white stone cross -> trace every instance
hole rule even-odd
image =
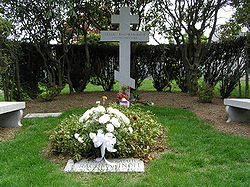
[[[115,80],[119,80],[120,86],[128,86],[132,88],[135,88],[135,80],[130,77],[130,64],[131,42],[134,41],[139,41],[144,42],[149,41],[149,32],[133,31],[130,30],[130,25],[133,24],[139,24],[139,16],[137,15],[130,15],[130,8],[128,7],[121,7],[120,11],[120,15],[112,15],[111,19],[111,23],[114,24],[119,24],[120,29],[118,30],[120,31],[101,31],[101,41],[118,41],[120,42],[119,49],[119,71],[115,71]]]

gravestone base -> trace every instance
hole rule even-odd
[[[125,158],[123,159],[109,159],[108,161],[112,163],[113,164],[107,164],[104,160],[100,162],[98,162],[95,160],[89,160],[85,159],[75,163],[74,162],[73,160],[68,160],[66,167],[64,169],[65,172],[144,172],[144,164],[142,160],[131,158]]]

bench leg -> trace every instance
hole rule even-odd
[[[0,127],[13,128],[21,127],[22,126],[21,121],[23,113],[23,110],[17,110],[19,111],[15,111],[3,114],[0,115]]]
[[[230,106],[226,106],[226,112],[228,113],[229,117],[227,121],[227,123],[232,122],[250,122],[250,110],[234,107]]]

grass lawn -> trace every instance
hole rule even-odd
[[[3,94],[0,94],[0,101],[4,101],[4,97]]]
[[[157,91],[156,90],[153,86],[153,81],[151,80],[144,80],[142,84],[139,88],[139,90],[153,91]],[[97,86],[90,83],[89,83],[84,91],[84,92],[99,91],[104,91],[102,87],[103,86]],[[238,86],[232,91],[231,96],[232,97],[239,97],[239,88]],[[172,85],[172,92],[181,92],[180,88],[179,88],[175,82],[173,82]],[[219,84],[217,84],[215,88],[214,93],[216,96],[220,96],[219,88]],[[245,81],[241,81],[242,87],[242,97],[244,97],[245,93]],[[61,92],[61,94],[68,94],[69,92],[69,87],[67,84],[64,89]],[[114,86],[113,91],[118,91],[119,89],[118,83],[117,82]],[[0,101],[4,101],[4,99],[3,94],[0,94]]]
[[[156,91],[156,90],[153,86],[153,81],[151,80],[144,80],[142,84],[139,88],[139,90]],[[102,87],[103,86],[97,86],[90,83],[89,83],[84,91],[88,92],[95,91],[104,91]],[[69,87],[67,84],[63,90],[62,90],[61,94],[68,94],[69,92]],[[119,90],[119,86],[117,82],[114,86],[113,91],[117,91]]]
[[[146,165],[145,173],[141,174],[129,173],[106,173],[102,174],[72,173],[63,173],[62,166],[47,160],[42,156],[41,151],[48,143],[49,132],[63,119],[72,113],[81,113],[86,109],[74,109],[66,112],[61,116],[57,118],[50,118],[28,119],[23,120],[23,127],[13,140],[0,143],[0,186],[16,187],[41,186],[71,186],[120,186],[150,186],[219,186],[250,186],[250,140],[224,133],[214,131],[211,124],[206,124],[198,119],[194,114],[187,110],[156,107],[145,107],[145,110],[150,110],[155,113],[162,125],[168,129],[166,140],[168,149],[159,159],[155,159]]]
[[[156,90],[153,86],[153,80],[144,80],[139,88],[139,90],[153,91],[157,91]],[[103,86],[97,86],[90,83],[89,83],[84,91],[104,91],[102,87]],[[239,97],[239,86],[238,86],[232,91],[231,96],[232,97]],[[181,90],[173,80],[172,87],[172,92],[181,92]],[[217,84],[214,90],[214,94],[217,96],[220,96],[219,88],[220,90],[220,84]],[[242,97],[244,97],[245,93],[245,81],[241,81],[242,91]],[[67,84],[63,90],[62,90],[61,94],[68,94],[69,92],[69,88]],[[118,84],[117,82],[114,86],[113,90],[116,91],[120,90],[119,89]]]

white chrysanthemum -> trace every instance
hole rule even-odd
[[[133,128],[131,127],[129,127],[128,130],[132,135],[133,132]]]
[[[85,121],[85,116],[81,116],[79,120],[79,122],[83,123],[84,119]]]
[[[103,124],[107,123],[110,119],[110,118],[109,114],[106,114],[102,115],[99,119],[99,123]]]
[[[110,107],[107,109],[107,112],[110,114],[115,114],[116,116],[120,116],[120,114],[121,112],[117,109]]]
[[[104,107],[103,106],[100,106],[93,108],[94,112],[99,113],[105,113],[106,111]]]
[[[75,139],[78,139],[80,135],[77,133],[74,134]]]
[[[115,109],[111,107],[110,106],[107,110],[108,113],[113,114],[120,119],[126,124],[128,125],[130,122],[130,120],[121,112],[117,109]]]
[[[113,109],[114,108],[110,107],[108,109],[107,107],[107,112],[110,114],[112,114]]]
[[[79,120],[79,122],[83,123],[84,121],[88,120],[88,119],[93,112],[93,111],[94,110],[90,109],[88,110],[87,110]]]
[[[96,104],[99,105],[100,105],[100,101],[96,101]]]
[[[81,143],[85,142],[83,140],[83,137],[82,139],[78,133],[75,133],[74,135],[75,139],[76,139]]]
[[[92,140],[96,137],[96,133],[94,133],[90,132],[89,135],[89,136]]]
[[[113,132],[114,130],[114,126],[110,123],[106,125],[106,130],[109,132]]]
[[[114,127],[119,128],[120,127],[120,123],[118,119],[114,117],[113,118],[112,117],[110,121]]]
[[[120,116],[120,117],[126,125],[130,124],[130,122],[129,118],[127,118],[122,112]]]
[[[80,136],[77,140],[81,143],[83,143],[84,142],[82,138]]]

